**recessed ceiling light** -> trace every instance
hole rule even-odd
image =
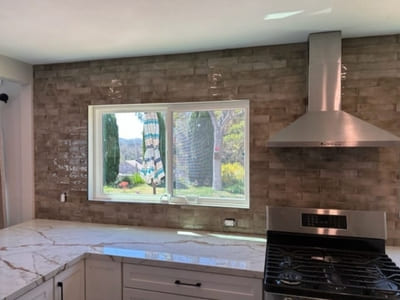
[[[296,11],[290,11],[280,12],[268,14],[264,17],[264,20],[273,20],[286,18],[303,13],[305,11],[303,10],[298,10]]]
[[[328,8],[324,9],[310,13],[310,15],[316,15],[327,14],[332,12],[332,8]]]

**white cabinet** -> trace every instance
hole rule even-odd
[[[81,261],[57,275],[52,279],[49,280],[25,294],[17,299],[20,300],[85,300],[84,296],[84,263],[85,262]]]
[[[186,296],[182,296],[157,292],[145,291],[146,290],[133,289],[125,288],[124,291],[124,300],[161,300],[159,299],[166,300],[188,300],[205,299],[203,298],[195,298]]]
[[[186,299],[195,299],[242,300],[261,300],[263,294],[262,283],[261,279],[234,276],[211,273],[190,271],[170,268],[163,268],[148,266],[128,264],[123,264],[123,272],[124,300],[161,299],[181,299],[177,295]],[[165,293],[160,298],[158,293]]]
[[[107,256],[102,257],[98,256],[89,258],[74,265],[17,299],[22,300],[161,300],[197,300],[201,299],[226,300],[263,300],[262,279],[203,272],[184,270],[177,268],[167,268],[116,262]]]
[[[37,287],[20,297],[17,298],[17,300],[54,300],[53,279],[49,280]]]
[[[61,273],[55,276],[54,280],[55,300],[85,300],[84,277],[85,270],[84,267],[84,262],[80,260],[80,262],[67,269]]]
[[[86,288],[86,300],[122,300],[122,270],[121,263],[113,261],[108,257],[103,258],[88,258],[86,261],[86,272],[85,276]]]

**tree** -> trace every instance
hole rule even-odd
[[[212,188],[215,190],[222,190],[222,183],[221,168],[223,148],[223,138],[228,126],[233,118],[240,112],[232,110],[223,110],[221,111],[209,111],[210,119],[211,119],[214,131],[214,143],[213,147],[214,151],[213,156],[213,177]]]
[[[158,112],[157,111],[157,116],[159,124],[160,142],[159,146],[160,154],[164,169],[165,171],[165,165],[166,167],[165,160],[165,156],[166,152],[165,148],[166,144],[165,127],[165,123],[164,118],[162,113]]]
[[[244,165],[244,158],[245,146],[244,142],[245,122],[243,118],[243,114],[238,114],[232,121],[230,126],[228,126],[223,138],[224,154],[221,161],[225,164],[234,163],[238,162],[242,165]]]
[[[103,156],[104,154],[103,167],[104,173],[103,182],[108,185],[114,184],[117,178],[119,172],[120,156],[119,138],[117,121],[116,120],[115,114],[103,114]]]
[[[190,152],[189,175],[190,181],[196,183],[200,186],[211,186],[212,182],[213,154],[213,146],[214,142],[213,137],[213,127],[209,112],[193,112],[190,117],[189,126],[190,134]]]

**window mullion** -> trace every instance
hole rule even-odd
[[[173,145],[173,114],[172,110],[168,109],[166,115],[166,169],[166,185],[167,193],[170,195],[174,194],[173,193],[173,149],[172,151]]]

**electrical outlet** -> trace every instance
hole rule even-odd
[[[64,203],[65,202],[67,201],[67,194],[68,193],[64,192],[60,194],[60,202]]]
[[[236,225],[236,220],[233,218],[228,218],[224,219],[224,226],[227,227],[235,227]]]

